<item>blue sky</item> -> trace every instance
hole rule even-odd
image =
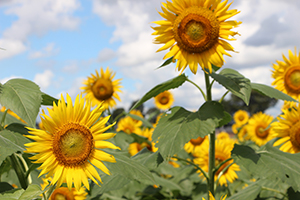
[[[0,47],[7,49],[0,52],[0,63],[1,69],[0,82],[3,83],[11,78],[20,77],[35,81],[43,91],[58,98],[61,93],[68,93],[74,97],[79,93],[83,80],[97,69],[109,67],[116,72],[116,78],[122,78],[123,91],[121,95],[122,102],[118,103],[118,107],[128,108],[132,101],[136,100],[151,88],[160,83],[178,75],[173,66],[155,70],[163,62],[162,58],[167,51],[160,53],[155,53],[160,46],[152,43],[153,39],[151,26],[151,22],[162,19],[159,15],[161,0],[144,1],[140,0],[91,0],[87,1],[79,0],[42,0],[38,1],[26,0],[2,0],[0,4]],[[236,0],[230,8],[242,11],[233,19],[244,22],[236,29],[242,36],[236,36],[237,40],[231,43],[238,53],[232,53],[232,58],[225,57],[226,63],[223,67],[234,68],[254,82],[270,85],[272,81],[271,74],[272,64],[277,60],[282,60],[282,53],[287,55],[289,48],[294,52],[295,47],[300,51],[300,28],[297,21],[300,17],[300,2],[296,0]],[[172,91],[175,97],[175,105],[179,105],[191,110],[196,109],[203,103],[203,99],[197,89],[186,82],[181,88]],[[188,72],[189,78],[204,87],[203,77],[200,73],[193,75]],[[217,99],[221,97],[224,91],[220,86],[216,85],[213,91],[213,97]],[[152,106],[154,101],[150,101],[145,105]]]

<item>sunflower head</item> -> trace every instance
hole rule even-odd
[[[81,187],[78,191],[74,188],[73,187],[70,191],[68,187],[62,187],[55,189],[51,195],[49,199],[50,200],[82,200],[86,199],[87,193],[84,188],[85,187]]]
[[[235,112],[233,116],[233,118],[236,124],[240,126],[241,126],[247,123],[249,118],[248,112],[243,110],[239,110]]]
[[[203,142],[209,138],[207,136],[203,137],[205,138],[199,137],[195,139],[191,139],[188,143],[187,142],[184,146],[185,151],[188,153],[194,154],[192,155],[196,157],[197,157],[196,151],[197,152],[198,152],[197,149],[201,147],[200,146],[204,143]]]
[[[155,97],[154,98],[154,102],[157,108],[162,110],[166,110],[170,108],[171,108],[172,104],[173,104],[174,100],[172,93],[169,91],[165,91],[159,94]]]
[[[86,103],[81,96],[77,96],[74,105],[71,98],[68,94],[66,102],[62,96],[57,105],[54,102],[53,109],[48,109],[49,115],[47,115],[43,112],[41,119],[44,126],[44,130],[40,129],[36,129],[28,127],[30,135],[25,136],[35,141],[31,143],[25,144],[27,153],[37,153],[31,159],[38,163],[42,163],[39,169],[41,170],[40,175],[46,174],[53,177],[51,184],[57,184],[57,187],[61,186],[63,182],[66,182],[69,189],[73,188],[73,182],[76,190],[79,190],[82,184],[89,190],[89,186],[88,177],[97,184],[97,180],[101,182],[101,179],[94,166],[98,168],[108,175],[111,174],[102,161],[112,162],[116,162],[113,156],[101,150],[105,148],[116,149],[120,149],[113,144],[104,140],[114,137],[115,133],[104,133],[115,124],[106,126],[109,116],[101,118],[102,113],[104,110],[101,103],[91,111],[91,104],[88,100]]]
[[[282,55],[283,59],[283,61],[276,61],[277,63],[273,65],[272,77],[275,79],[272,83],[272,85],[275,85],[275,88],[289,95],[295,99],[299,100],[300,98],[300,52],[297,56],[297,51],[295,47],[295,53],[294,55],[290,49],[289,52],[289,58],[285,57],[285,55]]]
[[[132,118],[128,116],[126,116],[118,121],[117,126],[116,132],[117,131],[122,131],[128,134],[134,133],[140,135],[142,131],[140,127],[141,124]]]
[[[188,65],[191,71],[196,74],[199,64],[203,70],[206,69],[210,72],[212,71],[212,64],[218,67],[222,66],[224,61],[223,54],[230,56],[225,50],[230,51],[234,51],[232,46],[224,40],[234,40],[233,38],[229,38],[239,33],[230,30],[233,28],[238,26],[241,22],[233,21],[225,21],[229,18],[239,13],[237,10],[227,10],[231,4],[226,5],[228,1],[196,0],[187,1],[173,0],[162,4],[162,12],[158,13],[166,20],[157,21],[153,22],[160,26],[155,27],[151,27],[156,31],[152,34],[157,36],[155,39],[155,43],[160,44],[164,44],[158,51],[169,49],[171,50],[165,55],[164,59],[173,57],[173,60],[177,60],[176,68],[180,71],[183,72]]]
[[[105,109],[112,108],[116,106],[116,102],[115,99],[121,101],[119,96],[117,92],[121,92],[120,87],[121,89],[120,81],[122,80],[120,79],[113,80],[115,76],[115,73],[111,71],[107,67],[105,71],[101,67],[100,72],[100,73],[96,70],[95,69],[96,74],[91,74],[91,77],[87,77],[87,79],[83,83],[85,86],[81,88],[86,95],[85,98],[89,99],[92,103],[93,107],[103,102],[103,106]]]

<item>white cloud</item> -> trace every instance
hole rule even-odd
[[[107,48],[105,48],[101,50],[98,55],[97,60],[99,62],[105,62],[110,60],[116,57],[116,53],[113,49]]]
[[[57,53],[58,53],[59,49],[57,48],[55,48],[55,44],[53,43],[49,43],[48,45],[41,50],[40,51],[36,51],[32,52],[29,54],[29,58],[34,59],[45,57],[48,57],[53,55]]]
[[[40,73],[36,74],[33,81],[40,86],[40,87],[42,91],[46,91],[46,90],[51,84],[52,79],[54,76],[53,72],[49,70],[46,70],[42,73]]]
[[[37,35],[39,36],[44,34],[51,30],[62,29],[76,29],[79,23],[79,19],[71,15],[79,6],[78,0],[66,0],[62,1],[58,0],[45,0],[41,1],[21,0],[15,0],[9,4],[4,12],[7,15],[14,15],[18,17],[18,19],[12,23],[10,27],[3,31],[1,40],[0,41],[0,46],[5,49],[6,49],[7,53],[5,54],[0,54],[0,60],[20,53],[26,50],[28,45],[27,40],[29,35]]]

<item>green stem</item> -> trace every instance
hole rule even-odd
[[[23,166],[25,171],[24,176],[27,180],[28,184],[31,184],[32,182],[32,178],[31,178],[29,169],[27,164],[25,160],[21,155],[17,154],[16,155],[22,163]]]
[[[210,133],[209,136],[209,159],[208,168],[209,166],[208,173],[208,178],[209,176],[208,183],[208,200],[209,198],[209,190],[214,197],[214,177],[215,171],[214,173],[215,163],[215,131],[212,132],[214,133]],[[212,99],[212,94],[211,92],[212,84],[210,83],[209,76],[206,72],[205,75],[206,91],[207,101],[211,101]]]
[[[287,194],[284,193],[279,191],[272,188],[262,187],[262,190],[266,190],[278,193],[284,196],[285,197],[287,197]]]
[[[3,130],[4,130],[5,123],[5,119],[7,114],[8,109],[7,108],[3,114],[1,121],[1,125],[0,129]]]
[[[188,160],[174,156],[172,158],[178,159],[178,160],[186,162],[194,166],[199,170],[200,170],[208,182],[208,180],[209,178],[206,172],[200,167],[196,164]]]
[[[22,167],[20,162],[16,154],[14,152],[10,157],[12,167],[13,167],[16,173],[20,183],[21,187],[25,190],[28,186],[28,180],[25,176],[25,174]]]
[[[222,162],[215,168],[214,173],[216,173],[222,165],[231,160],[233,159],[231,158],[229,158],[227,159]]]
[[[220,104],[224,99],[225,97],[229,92],[228,90],[221,98],[219,101]]]
[[[46,188],[45,190],[47,191],[43,193],[43,196],[46,197],[45,200],[49,199],[51,195],[55,189],[56,188],[56,184],[52,185],[50,185],[49,189]]]
[[[191,83],[199,89],[202,95],[205,100],[206,102],[207,100],[207,98],[203,90],[195,83],[189,79],[187,77],[187,81]]]

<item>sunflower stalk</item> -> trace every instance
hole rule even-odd
[[[4,124],[7,113],[8,109],[6,109],[3,114],[1,121],[1,125],[0,129],[3,130],[4,130],[4,128],[5,124]]]
[[[28,187],[29,183],[27,178],[26,177],[23,166],[22,165],[19,160],[17,155],[15,154],[17,153],[13,153],[10,157],[11,164],[16,173],[17,176],[21,186],[24,190]]]
[[[195,83],[189,79],[187,78],[188,83],[189,82],[198,88],[202,95],[205,100],[206,102],[207,100],[207,98],[203,90]]]

